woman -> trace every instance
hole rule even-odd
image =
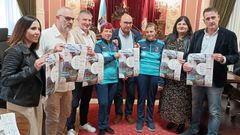
[[[39,40],[41,33],[41,26],[39,21],[37,18],[30,16],[23,16],[18,20],[16,24],[12,35],[9,41],[10,46],[5,52],[3,57],[1,81],[2,88],[1,90],[0,97],[7,101],[7,109],[18,112],[24,115],[28,120],[30,124],[30,135],[42,135],[41,131],[42,129],[42,104],[40,103],[41,95],[45,94],[44,76],[44,72],[42,68],[44,64],[45,58],[38,58],[35,51],[39,44]]]
[[[114,130],[109,126],[109,117],[111,105],[117,89],[118,77],[118,63],[117,59],[121,56],[119,55],[117,46],[113,44],[112,39],[111,41],[113,27],[111,23],[105,23],[101,28],[101,35],[102,39],[97,42],[95,47],[95,51],[96,53],[100,53],[103,55],[104,59],[104,78],[102,81],[102,83],[97,85],[96,88],[99,105],[98,121],[99,135],[105,135],[105,131],[111,134],[114,134]]]
[[[182,71],[180,82],[174,80],[166,79],[166,84],[163,91],[162,91],[160,104],[159,109],[161,117],[165,119],[169,122],[167,125],[167,129],[171,129],[174,128],[178,123],[178,126],[176,130],[176,133],[181,134],[184,130],[185,125],[184,123],[188,121],[191,115],[191,92],[190,87],[186,85],[186,78],[185,73],[184,75]],[[168,36],[165,42],[166,45],[165,48],[166,49],[172,50],[179,51],[186,53],[190,44],[190,40],[192,33],[192,28],[189,19],[185,16],[180,16],[176,21],[174,25],[172,33]],[[179,62],[183,63],[185,60],[180,59]]]
[[[137,116],[136,131],[141,133],[144,123],[144,119],[145,101],[147,98],[147,111],[146,120],[148,128],[151,132],[155,132],[155,127],[153,119],[155,97],[157,90],[159,80],[160,70],[160,63],[162,51],[164,47],[164,42],[157,39],[156,38],[156,25],[153,23],[148,23],[146,27],[146,39],[141,39],[138,43],[140,46],[140,73],[138,77],[138,95],[137,112]],[[163,85],[163,81],[161,77],[160,81]]]

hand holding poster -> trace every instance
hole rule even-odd
[[[138,76],[139,72],[139,48],[132,48],[134,49],[119,50],[120,55],[121,57],[119,59],[119,78],[124,78],[129,77]]]
[[[83,66],[83,62],[85,62],[87,52],[87,48],[85,46],[78,44],[65,44],[63,52],[64,56],[64,60],[62,70],[61,77],[65,77],[66,82],[74,82],[78,80],[79,78],[83,77],[83,73],[80,71],[79,73],[79,69],[81,69],[85,66]]]
[[[99,53],[95,54],[95,56],[87,56],[86,62],[85,64],[85,68],[83,80],[83,86],[87,86],[92,85],[99,83],[103,80],[104,64],[104,60],[102,54],[97,54]]]
[[[59,58],[59,53],[55,53],[48,55],[48,57],[46,58],[46,62],[45,64],[46,70],[45,74],[46,78],[46,95],[48,95],[54,92],[57,87],[60,77],[60,73]]]
[[[164,49],[162,53],[162,58],[160,68],[160,75],[161,77],[171,79],[180,81],[180,80],[182,65],[179,61],[179,59],[183,59],[183,52],[171,50]]]
[[[195,53],[191,53],[193,54],[189,54],[188,59],[188,64],[189,62],[192,66],[192,70],[191,71],[187,73],[187,85],[205,86],[210,87],[212,86],[213,70],[213,66],[214,60],[212,56],[212,54],[207,54]]]

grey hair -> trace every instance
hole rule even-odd
[[[72,9],[68,7],[61,7],[61,8],[57,10],[57,12],[56,16],[63,15],[66,10],[68,10],[72,11]]]

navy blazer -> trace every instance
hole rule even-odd
[[[224,56],[226,57],[226,63],[224,64],[222,64],[216,61],[214,61],[213,76],[213,84],[217,87],[223,87],[226,82],[227,76],[227,72],[228,70],[227,65],[233,64],[237,62],[239,58],[237,40],[237,38],[234,32],[231,31],[221,27],[219,27],[217,40],[216,43],[214,50],[214,53],[220,53]],[[202,29],[200,30],[195,32],[192,37],[190,45],[189,51],[186,56],[191,53],[200,53],[202,45],[203,38],[205,33],[204,34],[204,29]]]

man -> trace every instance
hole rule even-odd
[[[76,110],[80,102],[80,128],[85,130],[89,132],[94,132],[97,130],[89,124],[87,120],[88,116],[89,104],[92,94],[93,86],[90,86],[82,87],[82,83],[78,82],[75,83],[75,88],[72,92],[72,107],[71,114],[67,121],[67,125],[68,135],[74,135],[76,134],[74,124],[75,124],[76,116]],[[96,41],[96,36],[94,32],[90,30],[90,28],[92,24],[92,19],[93,17],[90,11],[86,10],[82,10],[79,14],[78,19],[77,17],[78,25],[71,32],[73,35],[76,43],[78,44],[82,44],[88,46],[88,53],[90,56],[94,49]]]
[[[119,48],[122,49],[129,49],[133,48],[135,43],[142,38],[140,33],[132,28],[133,22],[133,18],[128,14],[123,14],[120,21],[120,28],[116,29],[113,33],[113,39],[116,38],[120,39]],[[125,80],[126,98],[125,117],[126,120],[131,124],[132,124],[135,122],[132,116],[133,106],[134,101],[135,97],[135,92],[134,87],[135,83],[135,79],[134,77],[130,77]],[[122,118],[123,112],[122,113],[123,98],[122,93],[124,84],[124,80],[119,80],[117,93],[114,99],[115,109],[116,116],[113,121],[114,124],[119,123]]]
[[[45,126],[45,131],[47,135],[64,135],[64,128],[66,124],[67,118],[70,114],[71,106],[71,101],[72,95],[71,90],[73,90],[75,86],[74,87],[74,82],[67,82],[61,81],[58,88],[56,88],[55,93],[49,95],[45,103],[44,104],[44,110],[46,115]],[[72,28],[74,20],[74,15],[71,9],[67,7],[62,7],[57,11],[55,24],[51,27],[43,31],[40,40],[40,45],[38,51],[37,49],[37,53],[40,57],[49,52],[53,51],[61,51],[66,43],[75,44],[74,39],[71,33],[69,32]]]
[[[208,100],[209,119],[208,122],[208,131],[207,135],[217,135],[219,130],[220,123],[221,117],[221,98],[223,90],[227,77],[227,65],[236,63],[239,58],[238,52],[237,39],[235,33],[219,26],[220,17],[217,10],[214,8],[206,8],[203,12],[204,21],[206,28],[195,32],[193,36],[188,54],[193,53],[211,53],[214,59],[213,76],[213,87],[208,87],[192,86],[192,116],[190,129],[183,133],[183,135],[190,135],[199,134],[199,127],[202,114],[203,103],[204,99]],[[192,69],[190,63],[185,63],[183,66],[184,71],[188,72]]]

